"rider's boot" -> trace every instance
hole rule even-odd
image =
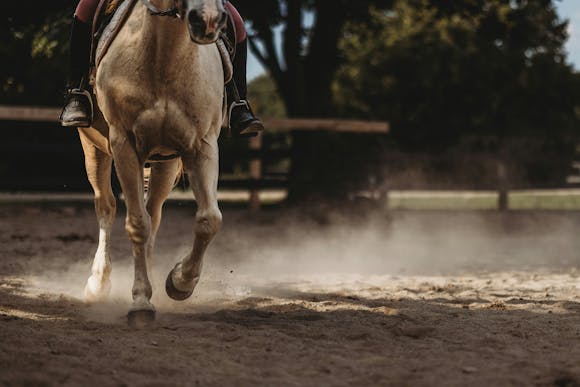
[[[247,38],[236,45],[236,54],[233,61],[233,80],[229,82],[226,86],[229,110],[229,121],[232,132],[236,135],[244,137],[254,137],[264,130],[264,125],[253,113],[247,100],[247,84],[246,73],[247,51]]]
[[[65,105],[62,111],[60,118],[61,125],[67,127],[89,127],[92,122],[93,110],[91,93],[87,89],[88,84],[87,79],[90,63],[91,29],[91,25],[84,22],[75,17],[72,24],[70,43],[69,71],[67,85],[67,90],[65,96]]]

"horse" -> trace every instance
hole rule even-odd
[[[154,0],[143,0],[134,5],[126,21],[96,68],[94,91],[96,104],[94,122],[90,128],[78,128],[84,154],[87,177],[94,191],[95,210],[99,226],[99,242],[84,292],[85,302],[98,302],[106,299],[110,292],[112,267],[109,252],[110,235],[116,211],[116,203],[111,184],[112,165],[114,164],[126,203],[125,229],[131,243],[134,262],[134,277],[131,306],[128,312],[128,324],[135,326],[147,325],[155,321],[155,307],[151,302],[152,288],[149,278],[150,263],[164,203],[183,167],[188,176],[197,204],[194,227],[194,240],[191,252],[178,262],[168,276],[165,287],[168,295],[175,300],[185,300],[190,296],[199,280],[205,251],[221,227],[222,217],[217,200],[218,166],[218,139],[225,116],[223,67],[216,42],[227,21],[224,0]],[[164,162],[152,162],[146,198],[144,184],[144,165],[152,159],[164,159]]]

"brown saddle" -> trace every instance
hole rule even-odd
[[[127,19],[138,0],[100,0],[93,22],[92,35],[91,66],[96,69],[105,55],[108,49]],[[228,24],[228,30],[224,37],[219,39],[216,44],[221,55],[224,72],[225,83],[227,83],[233,78],[233,67],[232,60],[235,53],[235,44],[230,43],[235,41],[235,35],[234,24],[230,17],[230,21]],[[234,38],[231,40],[232,32]],[[91,83],[95,83],[93,78]]]

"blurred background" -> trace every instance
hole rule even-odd
[[[342,203],[362,198],[393,207],[425,205],[424,191],[439,192],[440,206],[455,205],[469,199],[469,206],[480,208],[526,205],[580,208],[578,168],[580,96],[580,4],[573,0],[459,0],[451,2],[436,0],[292,0],[232,0],[246,21],[252,44],[249,65],[250,99],[256,112],[269,124],[267,133],[256,143],[221,137],[222,189],[277,193],[268,197],[291,203],[317,202]],[[0,27],[0,104],[4,108],[37,106],[57,109],[61,103],[67,64],[69,28],[76,1],[68,0],[9,2]],[[3,139],[0,145],[0,192],[90,192],[84,173],[83,158],[76,131],[59,127],[55,120],[31,120],[7,115],[0,120]],[[306,119],[299,128],[284,119]],[[388,125],[389,129],[378,132],[364,129]],[[467,197],[451,192],[472,192]]]

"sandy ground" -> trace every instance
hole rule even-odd
[[[164,277],[191,244],[193,210],[186,205],[167,208],[158,241],[153,278],[156,289],[153,300],[158,310],[157,321],[150,330],[131,330],[125,323],[132,282],[130,247],[124,235],[121,209],[115,229],[113,289],[110,302],[100,305],[85,305],[80,298],[95,248],[97,230],[92,209],[86,205],[0,205],[0,385],[82,385],[321,386],[434,385],[457,386],[580,386],[580,241],[577,236],[580,213],[548,212],[499,214],[492,212],[398,212],[368,216],[322,215],[307,211],[272,210],[254,214],[240,210],[224,210],[225,226],[207,253],[203,279],[191,300],[181,303],[170,301],[164,293]]]

